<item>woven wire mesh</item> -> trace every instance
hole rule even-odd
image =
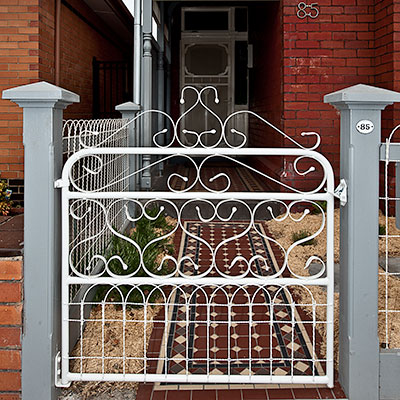
[[[90,205],[84,200],[79,200],[70,204],[70,212],[81,217],[77,218],[70,217],[70,249],[73,256],[72,263],[83,273],[85,268],[89,268],[92,273],[96,273],[96,260],[95,255],[105,254],[112,236],[109,230],[101,228],[105,226],[105,215],[100,208]],[[65,160],[78,151],[86,148],[113,147],[128,147],[128,131],[127,127],[129,120],[125,119],[99,119],[97,120],[65,120],[63,127],[63,155]],[[73,180],[85,191],[90,191],[95,188],[107,186],[106,191],[122,192],[127,190],[129,183],[129,157],[125,154],[109,154],[96,157],[90,157],[81,162],[75,164],[70,173]],[[114,207],[109,211],[113,214],[109,217],[116,229],[123,230],[126,223],[126,219],[123,214],[123,204],[118,208]],[[76,285],[72,285],[70,292],[70,299],[74,297],[80,288]],[[97,173],[100,167],[104,167],[105,173]],[[83,217],[90,211],[90,220]],[[106,200],[104,206],[107,207],[111,200]]]
[[[400,200],[398,184],[399,180],[397,174],[400,174],[398,151],[399,145],[398,138],[394,136],[399,127],[395,127],[386,143],[382,144],[385,155],[381,157],[381,182],[380,196],[379,239],[379,267],[378,271],[379,281],[379,301],[378,308],[379,322],[378,326],[380,343],[382,348],[400,348],[400,342],[398,338],[398,328],[400,325],[400,305],[398,299],[398,295],[400,292],[400,278],[399,257],[400,241],[399,204]]]

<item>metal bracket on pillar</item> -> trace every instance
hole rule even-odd
[[[345,206],[347,203],[347,183],[345,179],[341,179],[340,183],[336,188],[334,192],[335,199],[336,198],[340,200],[340,204],[341,206]]]
[[[55,387],[60,388],[68,388],[71,386],[71,382],[69,382],[65,384],[62,382],[61,375],[61,354],[59,351],[55,357],[54,366],[55,370],[54,373],[55,383]]]

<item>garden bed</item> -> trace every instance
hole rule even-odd
[[[101,357],[104,337],[104,356],[117,359],[104,359],[104,367],[100,358],[86,359],[82,361],[78,358],[72,360],[70,364],[70,371],[78,373],[82,372],[113,373],[122,373],[137,374],[143,372],[144,364],[143,360],[137,359],[129,359],[124,362],[121,358],[124,353],[126,357],[144,358],[153,328],[153,318],[161,309],[160,305],[146,307],[146,318],[144,308],[126,310],[125,317],[122,308],[108,303],[104,308],[104,317],[105,321],[103,337],[103,313],[102,306],[97,306],[92,309],[82,337],[76,345],[71,355],[73,357],[78,357],[81,353],[91,357]],[[114,391],[131,390],[132,392],[136,391],[139,383],[135,382],[99,382],[74,382],[70,389],[71,392],[79,393],[81,399],[89,399],[93,396],[97,397],[100,394],[110,393]],[[146,347],[144,343],[144,336],[146,340]]]
[[[300,222],[295,222],[289,218],[280,222],[272,220],[265,223],[273,236],[286,250],[293,242],[292,236],[301,230],[313,233],[319,229],[322,219],[322,214],[308,215]],[[297,245],[289,255],[289,263],[293,272],[299,275],[303,275],[308,272],[304,268],[306,261],[314,255],[326,260],[326,230],[324,229],[314,240],[312,244],[304,246]],[[400,310],[400,279],[393,276],[388,276],[387,283],[388,302],[387,309],[394,310]],[[388,319],[388,325],[389,339],[387,344],[389,348],[400,348],[400,313],[392,313]],[[335,236],[334,241],[334,262],[339,264],[340,226],[340,210],[336,209],[334,213]],[[335,316],[334,320],[335,350],[335,364],[338,365],[339,321],[338,311],[339,307],[339,293],[335,293]],[[384,270],[379,266],[379,309],[383,310],[386,306],[386,276],[381,274]],[[400,238],[390,238],[388,245],[388,257],[400,257]],[[380,313],[378,329],[380,344],[386,344],[386,321],[384,313]],[[320,287],[308,287],[317,303],[326,303],[326,292]],[[309,296],[306,290],[298,287],[293,290],[300,302],[309,302]],[[400,235],[400,231],[395,227],[395,217],[388,217],[388,235]],[[316,318],[320,321],[326,321],[326,309],[322,307],[316,307]],[[381,257],[385,257],[386,246],[385,237],[379,237],[379,251]],[[317,328],[320,332],[321,336],[325,338],[325,330],[322,324],[317,324]],[[384,214],[379,215],[379,224],[385,227],[386,221]],[[299,219],[303,213],[296,213],[291,215],[295,219]],[[305,312],[311,314],[313,308],[305,306]],[[321,351],[325,356],[326,346],[322,346]]]

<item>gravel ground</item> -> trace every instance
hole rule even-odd
[[[72,392],[68,389],[64,390],[61,396],[59,396],[59,400],[106,400],[112,399],[115,400],[134,400],[136,397],[136,390],[121,390],[117,389],[112,391],[108,393],[101,393],[103,394],[94,393],[91,397],[84,396],[79,392]]]

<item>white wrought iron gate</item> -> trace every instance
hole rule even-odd
[[[74,380],[236,383],[309,383],[333,386],[333,241],[334,181],[332,169],[327,159],[316,151],[320,138],[313,132],[318,144],[308,149],[298,144],[276,128],[275,132],[294,143],[297,148],[243,148],[246,136],[232,129],[242,143],[234,147],[226,140],[225,129],[232,115],[223,121],[201,101],[204,90],[193,89],[198,101],[186,112],[196,112],[196,107],[203,107],[215,117],[216,129],[205,132],[183,131],[195,138],[190,147],[180,143],[181,126],[164,114],[171,132],[172,142],[165,146],[157,145],[158,132],[154,136],[155,147],[98,147],[85,145],[89,130],[87,126],[79,139],[84,149],[74,153],[67,161],[57,186],[62,187],[62,228],[63,236],[62,283],[62,327],[61,382],[65,385]],[[129,161],[142,155],[152,155],[152,168],[162,161],[171,171],[150,191],[142,191],[130,185]],[[281,182],[253,166],[251,159],[292,157],[294,175],[304,180],[311,176],[307,190],[296,189],[296,181]],[[287,246],[269,232],[266,220],[295,223],[299,231],[313,210],[319,213],[319,223],[312,232],[307,232]],[[325,244],[326,254],[310,257],[302,267],[295,266],[296,251],[312,239]],[[255,192],[237,182],[244,175],[274,184],[277,190],[270,191],[261,185]],[[207,147],[203,140],[206,134],[221,135],[213,147]],[[246,113],[271,127],[269,123],[252,112]],[[144,118],[152,112],[141,113],[136,119]],[[324,295],[315,298],[315,287]]]

